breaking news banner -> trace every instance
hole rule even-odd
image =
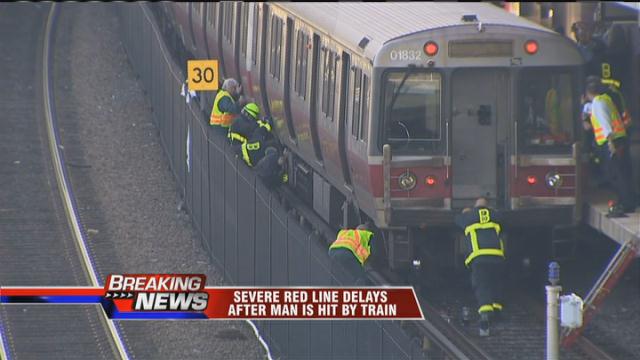
[[[199,274],[114,274],[108,276],[104,288],[92,287],[0,287],[0,304],[100,304],[110,319],[223,319],[227,320],[264,319],[282,320],[301,319],[315,320],[330,319],[386,319],[423,320],[424,316],[412,287],[212,287],[206,286],[206,276]]]

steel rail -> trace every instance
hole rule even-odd
[[[58,11],[58,3],[52,3],[47,19],[44,38],[43,51],[43,87],[44,109],[47,133],[52,160],[58,188],[64,207],[67,220],[76,245],[81,256],[83,268],[91,286],[100,287],[100,282],[92,263],[91,256],[88,250],[85,233],[81,224],[77,206],[66,169],[57,124],[57,120],[53,97],[52,64],[52,47],[53,37]],[[102,323],[112,338],[115,352],[123,359],[129,359],[125,346],[117,328],[113,321],[109,319],[104,311],[98,310],[102,315]]]

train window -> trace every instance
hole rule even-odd
[[[207,19],[208,23],[212,25],[215,25],[217,19],[216,18],[216,8],[218,5],[214,3],[213,3],[208,4],[207,12],[208,10]]]
[[[368,86],[369,88],[368,80],[368,76],[365,74],[363,74],[361,91],[362,97],[362,101],[361,122],[359,138],[360,140],[365,141],[367,140],[368,123],[369,111],[369,106],[370,102],[369,97],[370,96]]]
[[[572,77],[570,71],[551,71],[547,69],[527,69],[522,72],[520,79],[520,89],[518,118],[520,143],[523,151],[541,152],[550,152],[566,150],[573,143],[574,125],[574,95]]]
[[[223,37],[227,42],[231,43],[232,39],[232,31],[233,3],[222,3],[223,9]]]
[[[295,74],[294,89],[296,93],[304,99],[306,96],[306,88],[308,49],[307,45],[309,41],[309,36],[302,31],[303,30],[298,30],[296,38],[296,55]]]
[[[253,11],[253,17],[252,21],[253,25],[253,31],[252,42],[251,47],[252,45],[252,50],[251,55],[253,63],[255,66],[257,63],[257,55],[258,33],[258,8],[257,4],[253,4],[250,6],[254,6]]]
[[[325,48],[323,48],[321,57],[322,67],[322,94],[321,109],[324,114],[328,113],[327,112],[327,103],[328,95],[327,97],[328,81],[328,74],[327,70],[328,64],[327,65],[328,53],[329,51]]]
[[[323,78],[322,107],[322,111],[329,120],[333,121],[334,115],[336,76],[336,69],[337,65],[336,60],[337,56],[335,52],[326,48],[322,50],[323,52]]]
[[[435,145],[431,143],[438,142],[441,138],[441,77],[439,73],[409,69],[408,71],[390,71],[385,74],[384,85],[384,122],[385,140],[393,149],[408,152],[431,150]]]
[[[241,54],[246,55],[248,45],[247,41],[248,35],[248,9],[249,3],[242,3],[240,6],[242,7],[241,12],[241,20],[240,29],[241,33],[240,42],[240,48]]]
[[[369,104],[368,81],[368,77],[360,68],[354,67],[352,70],[354,91],[353,89],[353,97],[351,109],[352,113],[352,136],[359,140],[366,140],[366,136],[368,123],[368,108]]]
[[[300,71],[301,79],[301,85],[300,90],[303,99],[306,99],[307,87],[308,65],[309,48],[310,38],[308,34],[303,33],[302,50],[301,73]]]
[[[300,77],[301,63],[302,57],[301,53],[302,49],[302,30],[298,30],[296,34],[296,44],[295,65],[294,88],[295,92],[300,96],[300,89],[301,81]]]
[[[281,71],[282,54],[283,40],[283,20],[279,18],[278,19],[277,33],[276,44],[277,48],[276,65],[277,65],[276,70],[276,77],[278,80],[280,79]]]
[[[362,103],[361,98],[362,94],[361,90],[362,86],[362,70],[358,68],[354,67],[352,70],[353,80],[353,90],[352,97],[353,95],[352,110],[352,127],[351,132],[353,137],[359,138],[360,133],[361,117],[361,105]]]
[[[278,17],[274,15],[271,20],[271,46],[270,69],[270,73],[275,79],[279,80],[281,73],[281,66],[282,42],[283,20]]]

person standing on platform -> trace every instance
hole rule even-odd
[[[466,252],[465,265],[471,269],[471,282],[474,293],[479,306],[478,312],[480,316],[479,332],[480,336],[490,336],[490,323],[491,317],[498,318],[502,312],[503,306],[502,302],[505,268],[505,258],[503,242],[500,238],[501,227],[500,222],[500,214],[495,210],[489,208],[485,198],[481,197],[476,200],[475,208],[466,208],[454,218],[456,225],[463,229],[466,237]]]
[[[374,233],[369,230],[369,226],[365,224],[361,224],[355,230],[351,229],[346,229],[340,230],[335,241],[329,246],[329,255],[332,261],[332,271],[335,277],[341,279],[353,279],[353,283],[350,281],[342,285],[364,285],[367,281],[366,273],[364,266],[371,253],[370,241]],[[345,275],[342,270],[346,271]]]
[[[635,211],[637,199],[632,184],[632,168],[627,133],[619,112],[611,97],[605,91],[601,83],[589,82],[585,92],[586,99],[591,101],[591,110],[590,123],[594,134],[597,150],[608,180],[617,196],[617,202],[623,212],[631,212]]]

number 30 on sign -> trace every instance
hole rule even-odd
[[[187,64],[188,72],[188,87],[190,91],[214,90],[218,89],[218,60],[188,60]]]

